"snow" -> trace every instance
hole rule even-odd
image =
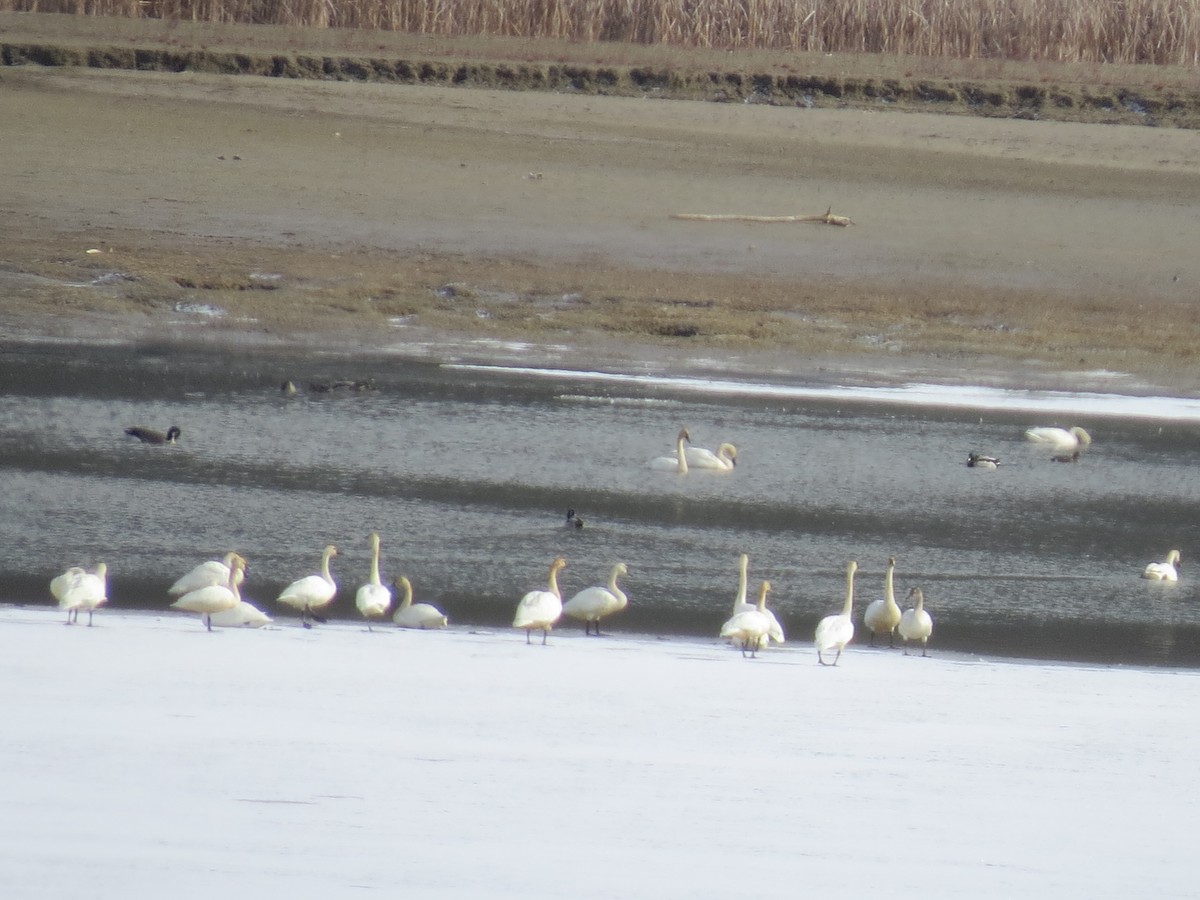
[[[342,897],[378,889],[383,896],[573,898],[868,896],[872,897],[1193,897],[1191,800],[1200,794],[1200,673],[991,660],[939,653],[934,632],[929,658],[850,644],[838,668],[818,667],[811,643],[797,640],[747,659],[718,641],[623,635],[586,638],[577,630],[556,630],[545,648],[510,630],[417,632],[337,622],[305,631],[291,620],[257,629],[206,631],[195,616],[99,610],[95,627],[65,626],[57,608],[0,606],[0,670],[5,688],[0,796],[0,880],[6,898]]]

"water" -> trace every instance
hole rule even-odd
[[[859,561],[856,610],[880,595],[887,556],[897,556],[897,597],[920,585],[937,624],[930,648],[979,654],[1163,665],[1200,666],[1200,596],[1188,571],[1200,542],[1200,416],[1190,403],[1089,397],[1025,398],[997,393],[832,391],[822,385],[720,385],[624,378],[573,378],[375,357],[339,358],[256,352],[191,352],[175,347],[13,345],[0,352],[0,488],[0,599],[49,604],[48,581],[66,566],[108,562],[111,607],[166,609],[165,588],[195,563],[237,548],[251,563],[244,595],[284,621],[288,614],[272,601],[286,582],[316,571],[324,544],[338,545],[333,571],[342,588],[331,615],[354,618],[353,592],[369,573],[368,532],[382,534],[384,578],[409,575],[418,599],[438,603],[458,626],[507,628],[520,595],[542,585],[553,556],[565,555],[564,596],[603,581],[615,561],[627,562],[630,606],[606,628],[657,634],[715,636],[734,598],[738,553],[750,554],[751,592],[764,577],[773,583],[770,601],[795,644],[808,643],[817,619],[841,607],[846,560]],[[731,475],[696,471],[684,478],[647,469],[648,459],[673,451],[674,435],[686,425],[697,445],[737,444],[740,464]],[[1096,443],[1078,465],[1055,464],[1020,438],[1024,426],[1059,422],[1088,427]],[[375,390],[282,396],[279,384],[341,379],[372,380]],[[1182,581],[1172,586],[1142,581],[1139,571],[1173,547],[1183,551]],[[145,446],[122,434],[130,424],[184,429],[177,447]],[[1001,456],[1001,470],[987,473],[963,465],[972,448]],[[581,531],[561,526],[570,506],[588,523]],[[1052,415],[1013,406],[1057,405]]]

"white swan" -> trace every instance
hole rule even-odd
[[[904,653],[908,655],[908,642],[912,640],[921,642],[923,657],[927,656],[927,641],[933,631],[933,621],[931,616],[924,608],[923,591],[918,587],[914,587],[909,592],[909,598],[915,598],[915,607],[905,610],[901,618],[898,629],[905,642]]]
[[[685,448],[685,443],[690,442],[690,436],[686,428],[679,431],[676,441],[676,456],[657,457],[649,461],[649,467],[658,471],[668,471],[683,475],[688,474],[689,465]]]
[[[306,576],[288,585],[276,600],[301,611],[301,623],[304,628],[311,628],[310,618],[318,622],[326,621],[315,613],[329,605],[336,595],[337,585],[330,573],[329,564],[331,557],[338,553],[334,545],[328,545],[323,550],[320,574]]]
[[[722,625],[719,636],[730,640],[740,647],[743,657],[749,652],[752,658],[756,656],[758,650],[766,645],[771,627],[771,621],[766,612],[765,604],[767,594],[771,588],[769,581],[763,581],[760,586],[757,603],[747,611],[738,612]]]
[[[1092,440],[1088,432],[1077,426],[1066,428],[1056,426],[1054,427],[1034,427],[1024,431],[1024,437],[1031,442],[1048,446],[1055,450],[1066,450],[1085,449],[1091,444]]]
[[[1179,550],[1173,549],[1168,554],[1164,561],[1148,564],[1142,574],[1143,578],[1159,581],[1174,582],[1178,581],[1178,570],[1181,566],[1181,554]]]
[[[245,564],[239,556],[231,562],[229,579],[225,585],[209,585],[190,592],[178,598],[171,604],[172,608],[201,614],[207,631],[212,631],[212,614],[233,610],[241,601],[238,585],[238,574]]]
[[[687,463],[691,468],[731,471],[736,467],[737,453],[736,447],[730,443],[721,443],[715,453],[707,448],[695,447],[686,447],[685,454]]]
[[[224,585],[228,583],[231,565],[234,559],[242,559],[243,564],[238,577],[239,588],[244,581],[246,562],[237,552],[230,551],[220,560],[210,560],[196,566],[176,581],[167,591],[168,596],[178,597],[209,585]]]
[[[243,627],[257,628],[265,626],[273,621],[268,615],[252,603],[241,599],[235,606],[229,609],[213,613],[209,616],[209,621],[213,626],[238,628]]]
[[[742,552],[739,556],[739,570],[738,591],[733,604],[731,615],[735,616],[739,613],[751,611],[757,609],[756,605],[747,602],[747,584],[748,555]],[[785,636],[781,625],[772,610],[764,608],[763,613],[769,618],[770,626],[767,633],[761,637],[757,649],[765,649],[770,640],[780,644],[785,643]]]
[[[518,605],[513,623],[513,628],[522,628],[526,630],[527,643],[531,643],[530,635],[532,630],[539,629],[543,632],[542,645],[546,644],[548,633],[561,617],[563,609],[561,594],[557,581],[557,574],[566,564],[565,558],[557,557],[552,563],[549,570],[548,589],[530,591],[523,596]]]
[[[94,610],[107,601],[107,565],[100,561],[91,573],[80,567],[70,567],[51,581],[50,590],[57,600],[59,608],[67,612],[67,625],[78,621],[78,614],[81,609],[87,610],[89,614],[88,626],[92,625]]]
[[[613,566],[608,579],[607,586],[593,586],[579,592],[563,605],[563,614],[575,619],[585,621],[585,635],[589,634],[592,623],[595,623],[595,635],[600,637],[600,620],[626,608],[628,600],[627,596],[618,586],[617,579],[627,573],[626,563],[620,562]]]
[[[368,630],[372,630],[369,619],[373,617],[382,617],[387,613],[392,601],[392,592],[381,581],[379,571],[380,538],[377,532],[370,532],[369,541],[372,551],[372,560],[369,581],[358,588],[355,599],[357,609],[368,622]]]
[[[840,614],[827,616],[820,620],[815,632],[815,643],[818,653],[818,662],[822,665],[836,665],[845,646],[852,640],[854,633],[852,610],[854,594],[854,579],[857,568],[857,562],[852,560],[846,566],[846,591],[843,609]],[[822,653],[835,648],[837,652],[833,664],[825,663]]]
[[[424,602],[412,604],[413,590],[409,579],[402,575],[394,581],[394,585],[402,591],[402,600],[392,617],[394,624],[404,628],[429,629],[442,628],[448,626],[448,618],[436,606]]]
[[[869,645],[873,647],[875,635],[888,634],[890,646],[894,647],[894,635],[902,614],[894,595],[894,572],[896,561],[894,557],[889,557],[885,577],[885,589],[883,598],[872,601],[868,606],[864,615],[864,623],[871,632]]]

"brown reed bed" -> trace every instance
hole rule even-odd
[[[1190,66],[1200,65],[1200,2],[1196,0],[937,0],[509,0],[339,0],[0,0],[0,11],[62,13],[216,23],[268,24],[321,29],[356,29],[451,37],[490,36],[733,50],[752,49],[810,53],[875,53],[918,57]]]

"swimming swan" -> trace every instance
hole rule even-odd
[[[737,453],[736,447],[730,443],[721,443],[715,453],[707,448],[695,447],[686,447],[685,454],[687,464],[692,468],[725,471],[731,471],[736,467]]]
[[[909,592],[909,598],[915,598],[915,607],[904,611],[898,629],[905,642],[904,654],[908,656],[908,644],[910,640],[920,641],[922,646],[922,657],[927,656],[927,641],[933,631],[933,621],[931,616],[924,608],[923,591],[918,587],[914,587]]]
[[[854,634],[854,626],[852,616],[852,610],[854,594],[854,578],[858,563],[852,560],[846,566],[846,593],[842,613],[824,617],[818,624],[815,634],[815,643],[818,653],[818,664],[836,666],[845,647],[852,639]],[[833,664],[826,663],[823,658],[823,652],[836,648],[837,652]]]
[[[66,625],[77,621],[80,609],[86,609],[89,614],[88,626],[92,625],[93,614],[95,609],[107,601],[107,565],[101,561],[91,573],[80,567],[70,567],[51,581],[50,588],[53,596],[57,599],[59,608],[67,612]]]
[[[683,475],[688,474],[689,465],[685,448],[685,442],[690,442],[690,436],[686,428],[679,431],[676,441],[676,456],[670,456],[656,457],[649,462],[650,467],[658,471],[668,471]]]
[[[392,617],[394,624],[403,628],[428,629],[442,628],[448,626],[448,618],[436,606],[424,602],[412,604],[413,589],[409,579],[401,574],[394,582],[394,586],[402,591],[402,600]]]
[[[387,613],[392,601],[392,593],[381,581],[379,571],[380,538],[377,532],[370,532],[369,541],[372,551],[372,561],[368,582],[358,588],[355,599],[357,609],[367,621],[368,631],[372,630],[369,619],[373,617],[382,617]]]
[[[1174,582],[1178,581],[1178,570],[1181,566],[1181,554],[1179,550],[1173,548],[1163,562],[1155,562],[1147,565],[1142,574],[1143,578],[1159,581]]]
[[[301,623],[304,628],[311,628],[310,619],[320,622],[326,621],[315,613],[329,605],[336,595],[337,585],[330,573],[329,564],[331,557],[337,554],[336,546],[328,544],[323,550],[320,574],[306,576],[288,585],[276,600],[302,612]]]
[[[1048,446],[1056,450],[1065,450],[1086,449],[1092,442],[1090,435],[1081,427],[1076,426],[1068,428],[1056,427],[1036,427],[1025,430],[1024,437],[1031,442]]]
[[[896,561],[894,557],[889,557],[885,577],[885,589],[883,598],[872,601],[868,606],[864,615],[864,623],[871,632],[869,645],[874,646],[874,639],[877,634],[887,634],[889,638],[889,646],[894,648],[894,635],[901,618],[901,610],[896,602],[894,594],[894,572]]]
[[[513,622],[513,628],[522,628],[526,630],[527,644],[531,642],[530,635],[532,630],[540,628],[543,632],[542,645],[546,644],[548,633],[561,617],[563,610],[561,594],[557,581],[557,573],[566,566],[565,558],[557,557],[551,565],[549,570],[548,589],[531,591],[525,594],[519,602]]]
[[[718,635],[722,638],[727,638],[740,647],[743,657],[749,654],[753,659],[759,650],[766,645],[771,627],[771,620],[768,616],[765,607],[766,597],[771,587],[769,581],[763,581],[760,586],[757,603],[751,609],[737,613],[724,623]]]
[[[181,429],[174,425],[169,427],[165,433],[163,432],[141,426],[133,426],[125,429],[125,434],[136,438],[143,443],[159,445],[168,444],[174,444],[181,436]]]
[[[592,623],[595,623],[595,635],[600,637],[600,620],[626,608],[628,601],[627,595],[618,587],[617,579],[627,573],[626,563],[620,562],[613,566],[608,579],[607,586],[593,586],[579,592],[563,605],[562,613],[574,619],[585,621],[585,635],[589,634]]]
[[[239,588],[244,581],[244,576],[247,565],[246,561],[235,552],[230,551],[220,560],[210,560],[196,566],[176,581],[167,591],[169,596],[177,597],[210,585],[223,585],[228,583],[231,564],[236,559],[242,559],[242,566],[239,570],[238,581]]]
[[[187,593],[177,599],[171,604],[172,608],[201,614],[207,631],[212,631],[212,614],[233,610],[241,601],[238,585],[238,575],[245,564],[239,556],[231,562],[229,579],[225,585],[209,585]]]

